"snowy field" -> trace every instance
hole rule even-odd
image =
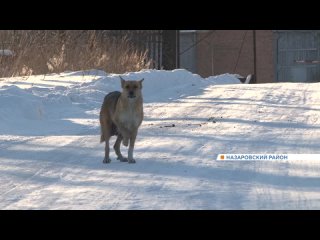
[[[111,164],[103,164],[104,144],[100,144],[99,113],[104,96],[111,91],[120,90],[120,81],[118,75],[105,73],[101,71],[70,72],[48,75],[0,79],[0,209],[320,209],[320,161],[215,161],[219,153],[320,153],[320,83],[308,83],[242,84],[232,75],[227,74],[204,79],[185,70],[163,71],[145,70],[121,75],[125,79],[145,79],[143,88],[145,117],[138,134],[134,153],[137,164],[120,163],[111,150]],[[121,146],[123,154],[127,151],[127,147]],[[113,136],[111,144],[116,140]]]

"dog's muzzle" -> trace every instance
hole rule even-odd
[[[134,91],[129,91],[128,94],[128,98],[135,98]]]
[[[135,98],[134,91],[129,91],[128,94],[128,98]]]

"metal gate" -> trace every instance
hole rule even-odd
[[[181,31],[180,32],[180,65],[179,67],[183,68],[191,72],[196,73],[197,69],[196,68],[196,48],[194,47],[189,47],[195,45],[197,39],[196,38],[196,31],[194,30],[183,30]]]
[[[277,82],[320,82],[320,31],[315,31],[311,30],[309,31],[278,31],[277,34],[276,49],[277,47]]]

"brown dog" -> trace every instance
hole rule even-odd
[[[141,93],[143,79],[139,81],[127,81],[120,77],[121,81],[122,93],[116,91],[112,92],[105,96],[103,104],[101,108],[100,115],[101,137],[100,142],[105,141],[105,157],[102,163],[110,163],[111,161],[109,157],[109,141],[112,136],[116,135],[117,137],[116,141],[114,145],[114,149],[118,159],[123,162],[128,161],[128,163],[135,163],[133,156],[133,151],[138,129],[142,122],[143,118],[143,102],[142,91]],[[128,153],[128,158],[123,157],[120,151],[121,140],[126,147],[130,143]]]

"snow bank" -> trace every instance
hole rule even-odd
[[[33,126],[31,131],[36,131],[39,126],[47,121],[51,121],[70,117],[67,113],[76,111],[81,112],[84,108],[88,111],[99,108],[105,95],[109,92],[121,89],[120,84],[119,74],[108,74],[99,70],[87,70],[89,71],[65,72],[61,74],[52,74],[44,76],[31,76],[24,80],[20,78],[5,79],[0,82],[0,128],[10,128],[12,125],[18,131],[17,125],[23,124],[24,131],[29,124]],[[211,77],[204,79],[198,75],[182,69],[177,69],[172,71],[156,70],[148,70],[150,69],[137,72],[131,72],[120,75],[125,79],[130,80],[139,80],[144,78],[143,87],[144,102],[168,102],[183,96],[197,94],[209,85],[220,84],[237,84],[241,83],[237,78],[229,74]]]
[[[225,74],[217,76],[206,78],[205,79],[198,75],[183,69],[178,69],[170,71],[158,70],[152,70],[148,69],[137,72],[133,72],[122,74],[120,76],[127,80],[140,80],[144,77],[143,88],[143,94],[145,102],[158,101],[165,101],[175,99],[175,98],[185,96],[185,94],[195,94],[205,86],[219,84],[241,84],[240,80],[230,74]],[[115,74],[111,74],[94,82],[82,85],[80,89],[84,92],[90,90],[97,90],[106,93],[111,91],[120,90],[120,85],[119,74]]]
[[[206,80],[211,82],[213,84],[238,84],[242,82],[236,77],[238,75],[230,74],[221,74],[223,75],[213,76],[206,78]]]
[[[0,117],[2,120],[5,119],[11,121],[19,120],[24,119],[42,119],[44,112],[44,107],[40,98],[31,94],[26,91],[15,86],[6,86],[1,88],[0,89]]]

